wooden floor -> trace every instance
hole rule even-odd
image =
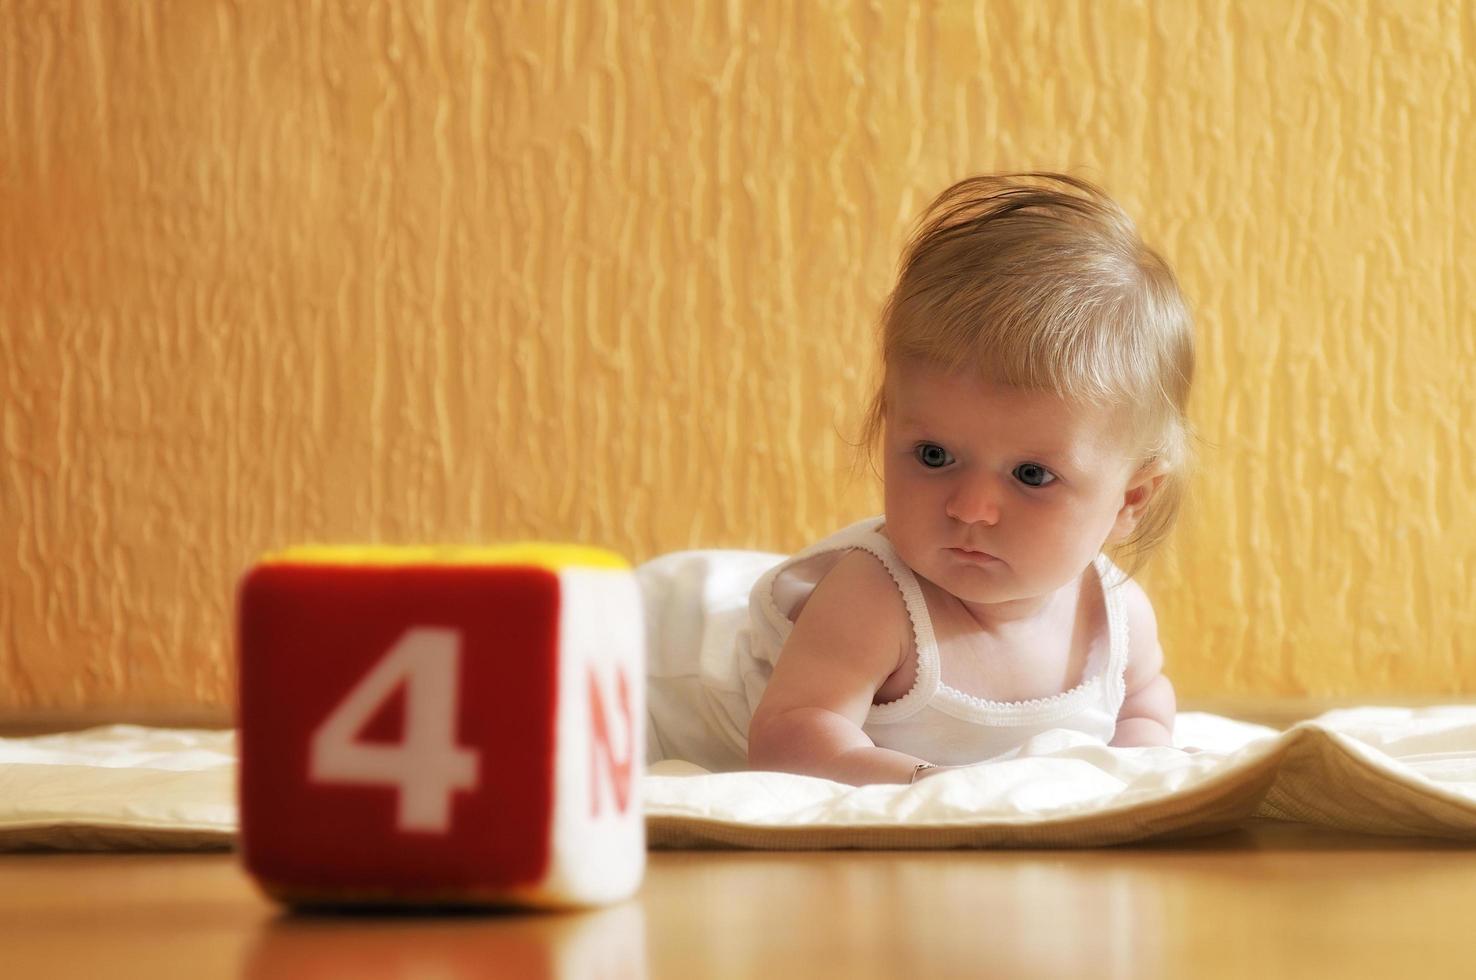
[[[1470,976],[1476,973],[1476,847],[1438,842],[1371,838],[1261,821],[1244,830],[1191,842],[1082,851],[863,852],[653,852],[644,886],[635,900],[591,913],[462,915],[449,917],[308,917],[285,914],[259,896],[230,854],[0,854],[0,975],[7,977],[251,977],[450,978],[473,977],[944,977],[1355,977]]]

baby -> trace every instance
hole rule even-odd
[[[1128,217],[1094,185],[1056,173],[972,177],[949,188],[928,208],[882,318],[882,377],[868,414],[865,448],[881,453],[885,514],[856,523],[776,565],[769,556],[741,611],[714,601],[713,553],[690,553],[645,574],[703,577],[707,616],[695,664],[683,670],[668,653],[655,655],[650,689],[652,759],[676,756],[715,769],[742,767],[802,773],[854,784],[905,783],[1003,755],[1050,728],[1075,729],[1117,746],[1170,745],[1176,707],[1148,596],[1102,553],[1109,547],[1139,563],[1169,532],[1183,491],[1189,453],[1186,408],[1194,362],[1190,317],[1172,271],[1140,238]],[[748,585],[728,564],[728,579]]]

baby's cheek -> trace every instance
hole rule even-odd
[[[921,570],[920,565],[926,563],[926,557],[914,544],[912,536],[905,533],[901,533],[890,537],[894,549],[904,564],[915,570]]]
[[[1023,574],[1050,580],[1047,584],[1062,584],[1081,571],[1082,567],[1091,561],[1095,554],[1087,544],[1089,537],[1078,529],[1058,524],[1039,528],[1025,540],[1018,540],[1015,546],[1015,554],[1020,557],[1016,567]]]

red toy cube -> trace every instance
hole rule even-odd
[[[630,568],[614,555],[592,549],[538,545],[493,549],[299,549],[265,559],[244,577],[239,594],[241,847],[247,868],[271,895],[290,902],[381,902],[576,905],[618,900],[638,888],[646,857],[638,781],[644,756],[644,681],[641,603]]]

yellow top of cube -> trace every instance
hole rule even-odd
[[[328,565],[343,566],[503,566],[536,567],[555,572],[573,568],[589,568],[611,570],[630,570],[630,565],[623,557],[604,549],[577,545],[539,542],[525,542],[498,546],[463,546],[313,545],[292,547],[262,556],[258,564]]]

